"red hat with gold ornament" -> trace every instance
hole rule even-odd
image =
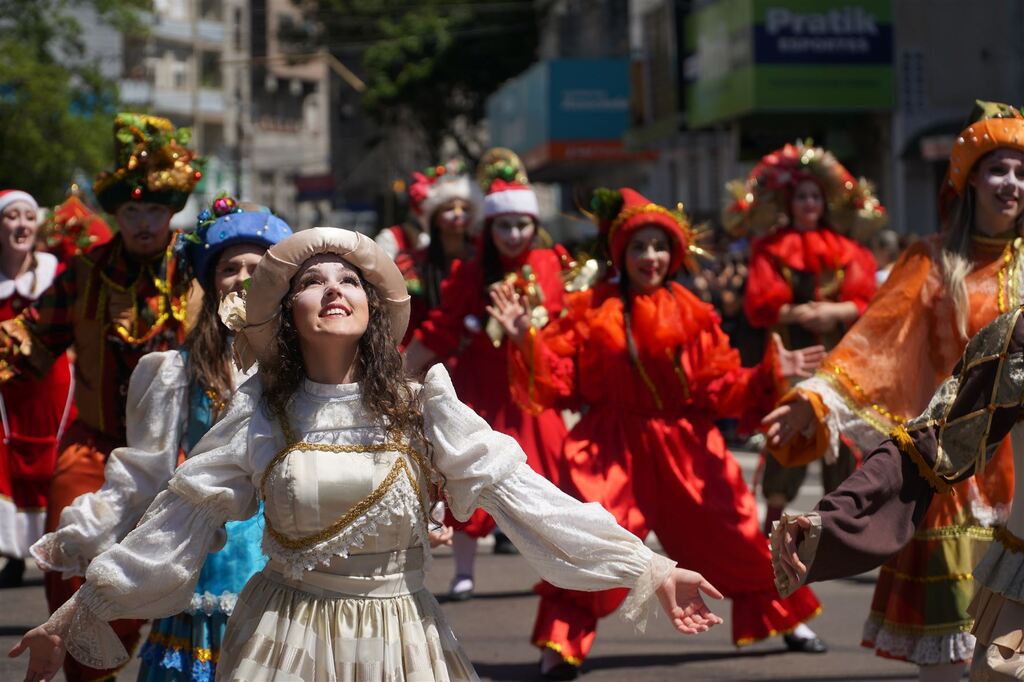
[[[726,186],[731,199],[723,210],[722,219],[725,229],[734,236],[763,234],[776,227],[788,224],[790,200],[797,185],[806,180],[814,181],[821,189],[828,208],[829,226],[841,233],[864,241],[888,223],[887,213],[875,195],[872,185],[864,178],[856,179],[830,152],[807,141],[799,141],[794,144],[788,144],[764,156],[746,178],[730,181]]]
[[[112,236],[112,231],[107,223],[81,200],[76,186],[74,186],[68,198],[53,210],[44,228],[44,242],[47,251],[55,255],[60,261],[64,262],[100,244],[107,242]]]
[[[631,188],[621,188],[617,190],[606,188],[598,188],[594,192],[591,202],[589,215],[595,220],[612,265],[621,272],[624,252],[632,234],[643,227],[652,226],[661,228],[669,235],[672,247],[669,269],[669,275],[676,273],[682,266],[694,267],[692,256],[701,250],[695,245],[695,231],[681,204],[674,210],[655,204]]]
[[[201,168],[203,160],[187,147],[191,139],[191,131],[187,128],[176,129],[168,119],[137,113],[118,113],[114,122],[115,161],[117,169],[99,174],[94,182],[93,190],[102,208],[112,214],[123,204],[134,201],[166,205],[175,212],[180,211],[202,176]]]

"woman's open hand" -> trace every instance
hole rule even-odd
[[[722,599],[723,595],[699,573],[675,567],[656,592],[663,609],[669,617],[674,627],[682,634],[695,634],[704,632],[723,621],[720,617],[711,612],[704,601],[702,592],[714,599]]]
[[[65,649],[62,638],[58,635],[49,633],[43,626],[39,626],[27,632],[8,654],[9,658],[16,658],[28,649],[30,656],[24,682],[50,682],[60,670],[65,656]]]
[[[505,281],[493,286],[490,290],[491,305],[486,308],[489,315],[499,323],[507,336],[518,345],[522,346],[531,324],[528,303],[525,296],[518,295],[514,287]]]
[[[785,378],[808,378],[827,356],[823,345],[817,345],[791,351],[785,348],[778,334],[772,334],[772,341],[775,345],[776,352],[779,362],[781,372]]]

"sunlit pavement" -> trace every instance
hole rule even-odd
[[[861,627],[869,605],[873,587],[872,577],[836,582],[815,588],[826,610],[811,624],[832,648],[828,655],[787,654],[780,637],[738,650],[730,644],[729,607],[717,603],[715,610],[726,618],[725,624],[704,635],[685,637],[676,635],[661,616],[652,623],[646,636],[637,635],[629,625],[614,615],[602,622],[593,654],[584,667],[583,680],[784,680],[916,680],[915,670],[911,666],[877,657],[859,646]],[[530,590],[537,576],[521,557],[492,555],[489,545],[482,546],[478,561],[477,598],[468,602],[442,605],[482,679],[506,681],[539,679],[536,666],[538,654],[528,643],[537,601]],[[42,621],[46,615],[40,572],[29,571],[29,585],[20,589],[0,591],[0,645],[5,653],[25,629]],[[436,594],[443,595],[453,570],[450,555],[445,551],[435,559],[427,584]],[[822,492],[813,468],[806,489],[794,508],[809,509]],[[4,657],[0,662],[0,680],[20,680],[24,670],[23,660],[15,662]],[[756,454],[736,454],[749,481],[757,464]],[[134,659],[118,679],[134,681],[138,665]],[[714,551],[714,547],[699,547],[693,551]]]

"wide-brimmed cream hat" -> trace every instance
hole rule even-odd
[[[364,279],[380,293],[390,314],[392,337],[397,345],[403,339],[410,317],[410,299],[403,276],[391,258],[370,238],[354,231],[331,227],[316,227],[298,232],[270,248],[263,257],[254,272],[245,295],[244,311],[232,310],[230,301],[221,307],[221,315],[227,325],[236,331],[234,350],[242,369],[248,369],[255,362],[265,363],[273,358],[276,352],[275,340],[279,332],[282,301],[291,289],[291,280],[305,262],[316,255],[327,253],[338,255],[361,272]]]

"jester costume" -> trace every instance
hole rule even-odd
[[[74,399],[79,415],[64,433],[50,489],[45,530],[56,530],[62,510],[80,495],[98,490],[103,483],[106,458],[113,449],[125,445],[128,380],[141,358],[148,353],[177,347],[185,337],[184,280],[177,272],[171,242],[157,257],[140,257],[129,252],[120,233],[109,242],[75,257],[37,301],[0,327],[0,361],[4,379],[45,376],[68,348],[74,345],[78,368]],[[94,190],[104,209],[113,214],[122,203],[133,201],[162,204],[180,211],[201,174],[193,165],[194,154],[182,145],[186,138],[165,119],[131,114],[118,114],[114,126],[118,170],[98,178]],[[65,580],[58,573],[46,573],[46,592],[51,611],[58,608],[83,584],[80,578]],[[94,680],[109,677],[112,671],[92,670],[68,658],[64,667],[68,680]],[[137,643],[142,620],[117,621],[113,626],[128,649]]]

